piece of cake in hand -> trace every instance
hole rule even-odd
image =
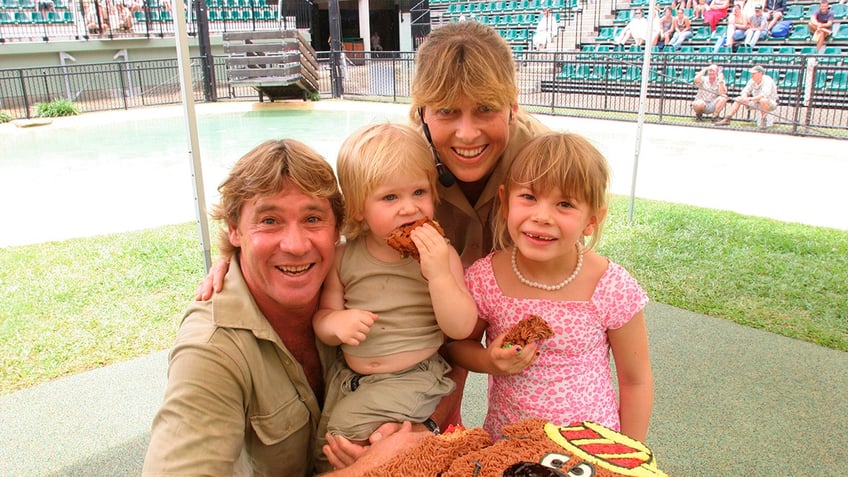
[[[438,222],[426,217],[424,217],[414,222],[404,225],[395,229],[387,238],[387,244],[399,252],[403,258],[410,256],[420,261],[419,253],[410,236],[411,231],[427,222],[431,225],[444,237],[444,231]]]
[[[504,347],[520,346],[523,347],[528,343],[549,338],[554,335],[554,331],[544,319],[536,315],[528,315],[508,330],[504,338],[503,343]]]

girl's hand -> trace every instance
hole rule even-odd
[[[446,239],[430,224],[425,224],[416,228],[410,233],[410,237],[417,248],[419,254],[422,274],[427,280],[433,280],[443,275],[450,275],[450,265],[449,256],[450,245]]]
[[[538,347],[538,343],[533,342],[529,343],[525,346],[515,346],[508,343],[503,343],[504,333],[496,338],[487,349],[491,363],[498,372],[492,374],[508,375],[520,373],[529,366],[535,363],[539,356]]]
[[[376,314],[368,311],[355,309],[337,311],[333,321],[337,324],[333,328],[334,333],[341,343],[353,346],[357,346],[362,343],[370,332],[371,327],[378,318]]]
[[[229,257],[220,257],[212,266],[207,275],[200,284],[196,292],[195,301],[205,301],[211,299],[212,295],[221,291],[223,287],[224,279],[229,269],[230,261]]]

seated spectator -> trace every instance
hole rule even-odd
[[[729,112],[724,119],[717,121],[715,125],[726,125],[730,124],[731,119],[740,107],[745,106],[746,108],[760,112],[757,119],[757,124],[760,129],[765,129],[771,126],[774,121],[774,115],[769,114],[777,108],[778,104],[777,86],[772,78],[765,74],[764,67],[757,65],[751,68],[751,78],[741,92],[740,96],[736,98]]]
[[[769,22],[767,29],[769,33],[776,23],[783,19],[786,9],[786,0],[766,0],[764,8],[764,12]]]
[[[694,79],[694,83],[698,90],[692,104],[696,116],[696,120],[701,121],[704,114],[711,114],[713,122],[718,121],[727,101],[727,89],[725,79],[719,68],[716,64],[711,64],[697,73]]]
[[[133,15],[130,9],[130,7],[123,3],[116,3],[117,15],[117,21],[118,29],[124,31],[131,31],[133,28]]]
[[[674,18],[672,14],[671,8],[667,7],[663,9],[663,14],[659,19],[660,27],[659,46],[663,48],[670,43],[674,30]],[[678,11],[682,11],[681,7]]]
[[[706,9],[703,13],[703,18],[710,26],[710,31],[715,33],[718,23],[728,15],[728,9],[730,5],[730,0],[712,0],[708,5]]]
[[[713,51],[715,53],[725,46],[732,50],[735,41],[740,41],[745,39],[745,32],[747,28],[748,21],[743,12],[740,4],[734,5],[731,13],[727,18],[727,28],[725,37],[717,39]]]
[[[816,42],[819,55],[823,53],[825,41],[832,33],[832,28],[834,20],[834,13],[829,8],[829,4],[827,0],[822,0],[819,7],[811,16],[809,23],[809,29],[812,35],[812,41]]]
[[[705,20],[704,14],[708,9],[708,5],[706,0],[697,0],[697,3],[693,7],[693,15],[692,20]]]
[[[674,18],[673,23],[674,32],[672,37],[668,44],[670,46],[675,50],[679,50],[682,43],[692,35],[691,28],[691,20],[686,15],[684,9],[677,9],[677,14]]]
[[[559,25],[554,15],[552,15],[550,8],[544,8],[541,15],[533,37],[533,46],[535,50],[545,50],[548,46],[559,33]]]
[[[642,45],[647,42],[649,24],[648,20],[644,18],[641,10],[637,9],[633,11],[631,20],[615,40],[615,44],[623,45],[632,38],[636,45]],[[655,45],[659,37],[660,29],[659,23],[655,18],[651,30],[650,44]]]
[[[745,0],[742,8],[743,14],[748,18],[754,15],[757,6],[764,7],[765,3],[765,0]],[[742,0],[736,0],[735,3],[742,3]]]
[[[748,17],[748,24],[745,33],[745,45],[749,47],[754,48],[760,38],[766,35],[768,25],[768,21],[763,11],[763,7],[760,5],[755,5],[754,15]]]
[[[37,5],[37,10],[42,18],[46,18],[49,12],[55,11],[55,6],[53,0],[38,0]]]

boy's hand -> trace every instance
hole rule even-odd
[[[377,315],[369,311],[353,309],[337,311],[338,316],[334,320],[336,324],[334,330],[336,337],[344,344],[353,346],[357,346],[366,339],[374,322],[378,319]]]
[[[420,259],[422,275],[428,280],[433,280],[442,275],[450,275],[450,268],[449,255],[450,245],[445,238],[431,224],[425,224],[416,228],[410,233],[410,237],[417,248]]]

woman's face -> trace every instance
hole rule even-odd
[[[460,182],[475,182],[484,179],[490,175],[497,165],[507,147],[512,116],[518,109],[517,103],[510,107],[503,108],[478,104],[468,100],[463,100],[452,108],[437,109],[430,107],[424,107],[423,121],[428,125],[434,146],[440,159]]]

